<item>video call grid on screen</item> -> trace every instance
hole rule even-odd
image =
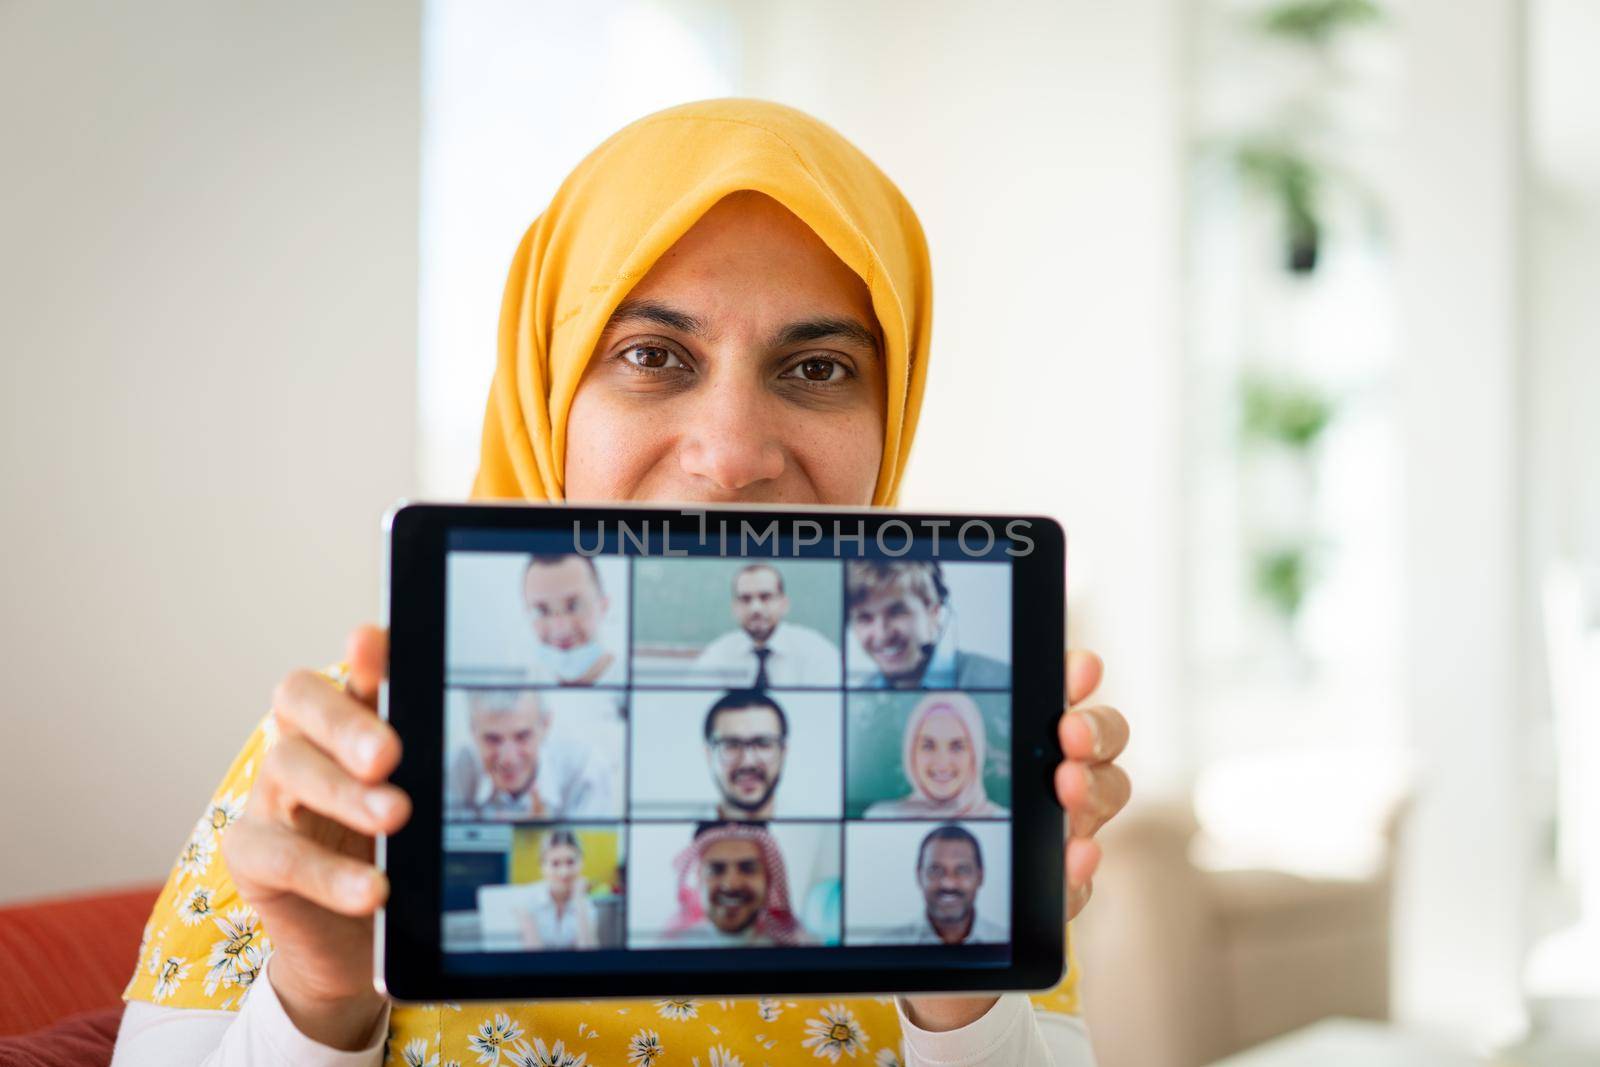
[[[722,556],[718,544],[630,545],[619,535],[583,547],[554,531],[454,530],[449,534],[446,573],[442,946],[447,959],[561,955],[564,966],[629,950],[826,947],[914,948],[939,957],[1004,966],[1010,959],[1011,566],[998,547],[988,559],[934,560],[931,541],[908,540],[898,555],[835,559],[828,546],[779,545],[770,557]],[[934,926],[965,931],[951,944]]]

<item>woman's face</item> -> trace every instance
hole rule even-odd
[[[866,285],[791,213],[765,195],[745,191],[721,200],[651,268],[617,309],[595,348],[569,412],[564,492],[570,501],[728,502],[863,505],[871,503],[881,457],[886,397],[881,334]]]
[[[953,712],[941,709],[928,714],[921,724],[913,743],[913,769],[918,787],[928,796],[938,802],[956,798],[976,777],[975,757],[971,740],[963,723]]]
[[[576,849],[565,843],[546,848],[542,860],[543,876],[553,889],[570,890],[576,880],[581,868],[581,859]]]

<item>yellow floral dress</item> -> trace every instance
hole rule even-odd
[[[672,999],[394,1005],[384,1062],[387,1067],[447,1067],[452,1064],[500,1067],[773,1067],[817,1062],[852,1062],[872,1067],[899,1067],[901,1034],[893,998],[763,999]],[[123,998],[176,1008],[237,1010],[271,951],[271,939],[253,909],[239,898],[220,853],[219,842],[243,811],[262,758],[276,736],[269,713],[236,758],[181,851],[146,926],[137,968]],[[1076,962],[1060,986],[1032,999],[1039,1008],[1076,1015],[1078,1008]]]

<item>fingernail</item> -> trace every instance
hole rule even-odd
[[[379,822],[386,823],[396,812],[399,802],[397,797],[385,790],[371,790],[365,794],[364,802],[367,809]]]
[[[366,733],[358,737],[354,746],[354,753],[357,760],[362,766],[371,766],[376,763],[379,756],[382,744],[382,738],[374,733]]]
[[[1092,795],[1095,781],[1095,773],[1091,766],[1087,764],[1081,764],[1080,769],[1082,776],[1086,795]]]
[[[1095,716],[1083,713],[1080,717],[1091,735],[1091,748],[1097,758],[1101,757],[1103,752],[1101,734]]]
[[[371,895],[373,884],[372,872],[364,870],[346,872],[340,876],[339,883],[341,891],[345,896],[359,900],[367,899]]]

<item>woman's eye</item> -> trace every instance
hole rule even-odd
[[[850,376],[850,371],[842,361],[826,357],[810,357],[798,363],[786,373],[784,377],[798,377],[810,382],[826,383],[842,380]]]
[[[668,348],[658,345],[641,344],[632,346],[622,351],[620,355],[629,364],[642,370],[674,369],[686,366],[682,360]]]

